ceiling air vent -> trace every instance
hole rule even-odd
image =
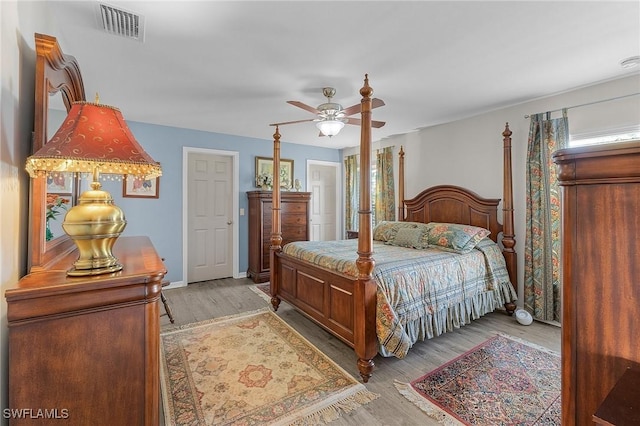
[[[98,3],[100,24],[104,30],[108,33],[121,36],[142,42],[144,41],[144,17],[129,11],[102,3]]]

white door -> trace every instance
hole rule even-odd
[[[338,186],[339,180],[339,163],[335,163],[315,161],[309,160],[307,168],[307,191],[311,192],[310,233],[310,239],[313,241],[323,241],[339,239],[338,230],[339,216],[338,211],[339,205],[339,201],[342,197]]]
[[[187,279],[189,283],[228,277],[233,276],[233,259],[231,254],[233,247],[233,207],[232,186],[233,166],[232,157],[210,154],[193,152],[188,154],[187,165],[188,169],[187,176],[188,195],[187,208],[187,222],[188,242],[187,259],[188,266]]]

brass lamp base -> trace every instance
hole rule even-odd
[[[111,267],[100,268],[82,269],[77,269],[74,267],[68,270],[67,273],[68,276],[80,276],[99,275],[101,274],[117,272],[123,269],[123,267],[121,264],[117,264]]]
[[[73,268],[66,272],[68,276],[83,276],[96,275],[120,271],[123,267],[113,255],[112,250],[114,244],[126,226],[126,222],[123,211],[113,204],[113,199],[109,193],[100,189],[100,182],[94,181],[91,185],[92,189],[84,192],[79,198],[78,204],[69,210],[66,215],[62,226],[64,230],[75,242],[79,252],[79,257],[74,264]]]

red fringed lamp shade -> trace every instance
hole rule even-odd
[[[160,164],[156,162],[143,150],[130,131],[119,109],[111,106],[86,102],[75,102],[62,125],[49,142],[27,160],[26,169],[32,178],[54,171],[84,172],[108,174],[133,175],[148,179],[162,175]]]
[[[79,256],[74,265],[66,274],[74,276],[94,275],[117,272],[123,267],[112,254],[112,247],[126,226],[124,214],[120,208],[114,205],[112,196],[101,188],[99,174],[109,174],[135,176],[144,179],[153,178],[162,174],[160,164],[156,162],[143,150],[130,131],[119,109],[97,103],[75,102],[62,125],[48,143],[27,159],[26,169],[32,178],[43,178],[52,172],[60,172],[93,173],[93,180],[90,190],[83,192],[75,206],[68,210],[62,225],[64,230],[74,241],[78,248]]]

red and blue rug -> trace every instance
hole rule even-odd
[[[560,425],[561,414],[560,395],[561,391],[560,356],[554,352],[519,339],[500,334],[431,372],[409,383],[396,382],[396,386],[401,393],[433,418],[446,425]]]

